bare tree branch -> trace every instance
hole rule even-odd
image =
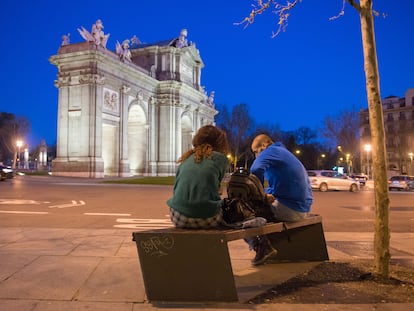
[[[256,16],[260,15],[264,13],[272,6],[276,9],[271,12],[278,16],[278,28],[276,32],[272,31],[272,38],[274,38],[282,32],[286,31],[291,10],[300,2],[303,0],[295,0],[291,1],[287,0],[285,4],[280,4],[278,0],[269,0],[265,1],[261,0],[253,0],[257,3],[252,5],[253,9],[251,10],[250,14],[241,21],[233,24],[238,26],[240,25],[244,25],[244,29],[250,25],[254,23]],[[361,11],[361,6],[357,1],[353,0],[342,0],[342,7],[339,13],[334,16],[329,18],[329,20],[334,20],[344,16],[345,12],[345,6],[347,2],[360,13]],[[382,13],[380,14],[377,10],[372,10],[372,14],[375,16],[381,16],[385,18],[386,14]]]
[[[361,11],[361,9],[360,5],[353,0],[346,0],[347,2],[359,12]]]
[[[248,17],[244,18],[241,22],[235,23],[233,24],[238,25],[245,25],[244,28],[246,28],[251,24],[253,24],[256,16],[262,14],[266,11],[273,5],[275,9],[272,13],[279,17],[278,23],[278,29],[276,32],[272,32],[272,38],[276,37],[280,32],[285,31],[288,25],[288,19],[290,15],[290,10],[296,6],[300,2],[303,0],[293,0],[292,2],[288,1],[283,5],[278,3],[280,1],[270,0],[264,2],[261,0],[256,0],[257,4],[256,5],[252,4],[253,8]]]

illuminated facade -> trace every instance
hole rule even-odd
[[[414,165],[413,161],[414,143],[414,89],[407,89],[405,97],[389,96],[381,101],[384,118],[384,124],[386,139],[386,144],[388,167],[388,176],[404,174],[414,175]],[[368,110],[362,110],[360,113],[361,159],[361,167],[368,171],[372,168],[372,156],[369,149],[371,142],[371,136]]]
[[[86,42],[71,44],[67,35],[55,56],[50,57],[50,62],[57,67],[58,77],[55,84],[58,89],[57,157],[52,163],[53,175],[100,178],[106,176],[131,176],[135,175],[156,176],[170,176],[175,174],[177,166],[176,162],[183,152],[191,147],[191,141],[194,134],[201,126],[214,123],[215,110],[212,97],[207,95],[200,83],[201,70],[204,65],[195,46],[187,43],[183,31],[179,38],[151,44],[142,44],[135,38],[129,48],[129,40],[124,40],[122,46],[117,43],[116,50],[112,51],[106,48],[108,35],[94,36],[83,28],[79,31]]]

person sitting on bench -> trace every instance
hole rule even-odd
[[[228,166],[228,160],[226,156],[229,150],[227,136],[225,132],[212,125],[207,125],[200,128],[192,140],[193,148],[184,153],[178,161],[180,164],[177,171],[173,192],[173,196],[166,202],[170,209],[170,218],[174,225],[179,228],[187,228],[191,229],[216,227],[222,224],[223,219],[222,214],[222,209],[223,199],[221,199],[219,192],[220,184]]]
[[[313,202],[313,195],[309,179],[305,168],[301,162],[280,142],[273,142],[269,135],[261,134],[254,138],[251,148],[256,157],[250,169],[251,173],[257,176],[262,184],[264,184],[264,179],[268,180],[268,186],[265,190],[267,199],[271,204],[271,209],[275,217],[276,221],[287,221],[285,222],[299,221],[305,218],[310,211],[311,206]],[[248,240],[250,248],[256,250],[256,257],[252,260],[253,265],[260,265],[264,263],[273,256],[277,254],[277,250],[274,249],[269,240],[264,236]]]

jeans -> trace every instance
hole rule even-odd
[[[296,211],[282,204],[276,200],[272,203],[271,208],[273,213],[277,221],[281,221],[292,222],[299,221],[307,217],[308,213]]]
[[[276,221],[291,222],[299,221],[307,217],[308,213],[300,212],[294,210],[282,204],[276,200],[271,204],[271,209],[275,217]],[[249,247],[249,250],[256,250],[257,246],[261,243],[259,242],[264,238],[260,236],[252,238],[247,238],[244,240],[248,243]]]

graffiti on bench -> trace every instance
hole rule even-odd
[[[174,238],[170,235],[167,235],[163,236],[155,236],[151,237],[146,240],[140,242],[141,247],[147,255],[160,257],[168,255],[168,251],[172,249],[174,245]]]

